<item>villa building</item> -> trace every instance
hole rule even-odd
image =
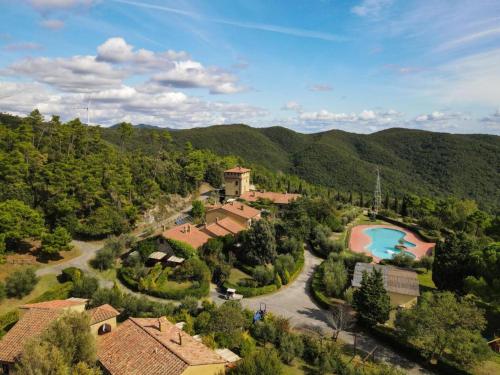
[[[255,202],[262,199],[270,201],[277,205],[285,205],[290,203],[301,196],[300,194],[269,192],[256,190],[250,183],[250,169],[244,168],[238,166],[224,171],[225,194],[226,198],[240,198],[248,202]]]
[[[420,294],[419,289],[419,283],[416,272],[391,266],[387,266],[376,264],[358,262],[355,266],[352,282],[352,287],[357,288],[361,287],[361,283],[363,272],[371,273],[375,268],[382,273],[385,288],[390,296],[391,306],[396,307],[409,307],[415,303]]]
[[[250,169],[244,168],[238,166],[234,168],[230,169],[224,171],[225,191],[226,197],[239,197],[240,195],[250,191]]]
[[[199,229],[195,225],[188,223],[179,225],[162,232],[158,239],[158,250],[167,254],[171,255],[173,254],[172,250],[168,244],[167,240],[169,239],[183,242],[190,245],[195,249],[197,249],[204,245],[212,237]]]
[[[85,312],[89,315],[90,321],[89,325],[91,333],[97,337],[113,331],[117,327],[116,318],[120,313],[111,306],[106,304],[86,311],[87,299],[75,298],[70,298],[65,300],[56,300],[24,305],[20,307],[20,319],[5,335],[0,342],[0,362],[4,374],[8,374],[18,360],[22,353],[26,344],[32,339],[42,335],[49,326],[66,312],[76,312],[81,313]]]
[[[215,352],[168,321],[164,316],[160,318],[129,318],[110,334],[101,337],[98,341],[98,357],[101,364],[108,373],[114,375],[144,374],[153,375],[215,375],[224,373],[228,361]]]
[[[249,228],[252,223],[261,219],[261,211],[240,202],[233,201],[222,205],[210,206],[206,211],[206,223],[209,225],[217,222],[223,219],[229,219],[231,220],[241,227],[245,229]]]

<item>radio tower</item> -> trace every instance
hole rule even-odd
[[[378,213],[382,203],[381,184],[380,175],[378,166],[377,165],[376,171],[377,175],[376,184],[374,195],[373,210],[376,213]]]

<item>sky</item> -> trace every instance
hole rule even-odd
[[[58,115],[65,121],[78,117],[87,122],[87,106],[91,124],[109,126],[123,121],[180,129],[220,124],[243,123],[258,127],[283,126],[306,134],[336,129],[360,133],[370,133],[393,127],[401,127],[455,133],[483,133],[500,135],[500,1],[494,0],[195,0],[0,0],[0,111],[24,115],[37,107],[45,116]]]

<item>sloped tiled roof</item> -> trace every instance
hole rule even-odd
[[[90,323],[91,325],[110,319],[119,315],[120,313],[114,308],[110,305],[109,304],[105,304],[92,309],[91,309],[87,311],[90,317]]]
[[[236,234],[246,229],[246,228],[228,217],[226,217],[215,222],[207,225],[203,228],[201,230],[210,235],[215,237],[224,236],[230,234]]]
[[[148,334],[140,325],[136,324],[133,320],[129,319],[123,323],[110,333],[99,337],[97,343],[97,352],[99,361],[106,369],[110,373],[114,375],[137,375],[141,374],[156,375],[180,375],[189,365],[169,350],[161,343],[153,337]]]
[[[255,191],[245,192],[245,193],[241,194],[240,198],[245,200],[249,202],[255,202],[261,199],[266,199],[270,200],[274,203],[279,204],[288,204],[292,201],[297,199],[302,196],[300,194],[290,193],[267,192]]]
[[[241,167],[237,166],[239,167],[233,167],[235,168],[228,169],[223,172],[227,173],[244,173],[252,171],[249,169]]]
[[[391,266],[358,262],[355,266],[352,282],[352,287],[360,287],[361,285],[362,275],[364,271],[371,273],[374,268],[382,273],[385,289],[390,292],[413,296],[420,296],[419,288],[419,284],[416,272]]]
[[[155,375],[180,375],[189,365],[200,365],[225,363],[224,359],[201,343],[197,341],[164,318],[162,324],[166,324],[166,331],[160,332],[159,318],[130,318],[111,333],[100,337],[98,341],[98,354],[99,360],[106,369],[114,375],[142,374]],[[178,342],[180,334],[182,342]]]
[[[231,213],[245,219],[250,219],[255,218],[261,214],[260,210],[254,208],[247,205],[243,203],[234,201],[235,202],[229,202],[220,207],[214,209],[217,210],[221,210],[226,212]]]
[[[28,310],[21,318],[5,335],[0,342],[0,361],[4,362],[13,363],[22,352],[24,347],[29,340],[43,333],[43,332],[64,310],[60,309],[34,308]]]
[[[45,302],[26,304],[19,307],[22,309],[34,309],[32,308],[41,309],[63,309],[84,304],[89,300],[80,298],[70,298],[63,300],[59,300],[43,301]]]
[[[174,240],[181,241],[190,245],[196,249],[200,247],[208,241],[212,237],[205,233],[201,231],[195,226],[189,223],[187,224],[183,224],[169,229],[162,233],[162,236],[165,238]]]

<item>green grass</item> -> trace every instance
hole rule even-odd
[[[113,282],[117,280],[117,270],[114,268],[112,268],[107,270],[101,271],[95,270],[96,274],[101,278],[106,280],[113,281]]]
[[[0,316],[10,311],[15,310],[20,306],[38,298],[41,295],[48,290],[58,285],[59,283],[56,277],[57,276],[53,274],[42,276],[34,289],[31,293],[24,297],[20,299],[14,298],[9,298],[4,300],[0,305]]]
[[[432,279],[432,271],[430,271],[420,274],[418,274],[418,278],[420,286],[426,289],[434,289],[436,288],[434,283]]]
[[[475,375],[481,375],[500,374],[500,354],[494,353],[491,359],[488,360],[476,366],[471,372]]]
[[[230,274],[229,278],[229,282],[233,284],[238,284],[238,283],[240,280],[252,278],[251,276],[237,268],[232,268]]]
[[[309,373],[307,370],[311,368],[311,366],[305,363],[302,359],[296,358],[291,365],[283,365],[283,374],[286,375],[303,375]]]

